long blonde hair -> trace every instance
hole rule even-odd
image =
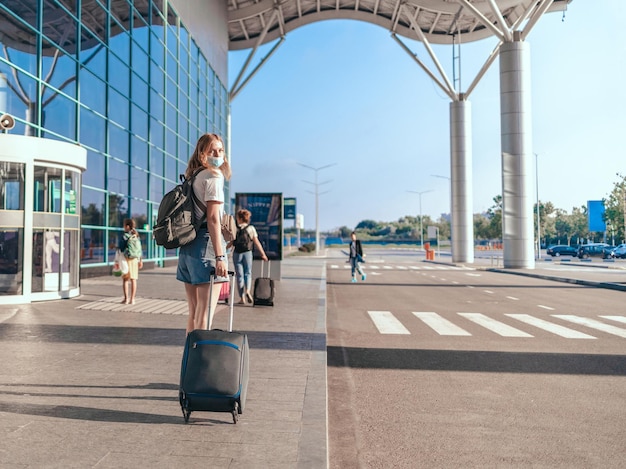
[[[197,169],[202,168],[209,168],[203,163],[202,156],[209,151],[208,150],[212,143],[217,140],[224,146],[223,140],[219,135],[212,133],[207,133],[200,137],[197,143],[194,151],[190,159],[189,159],[187,168],[185,172],[185,178],[190,178]],[[229,180],[232,174],[231,167],[225,154],[224,162],[218,169],[223,173],[225,180]]]

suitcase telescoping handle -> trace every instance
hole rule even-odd
[[[235,273],[232,271],[228,271],[228,282],[230,282],[228,308],[229,306],[229,320],[228,331],[232,332],[233,325],[234,305],[234,283]],[[215,281],[216,276],[211,275],[210,279],[209,300],[209,309],[212,302],[213,288]]]
[[[261,278],[265,277],[264,276],[264,266],[266,261],[261,260]],[[268,272],[267,277],[270,278],[271,276],[271,262],[269,259],[267,262],[268,268]]]

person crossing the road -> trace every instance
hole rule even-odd
[[[363,257],[363,253],[361,243],[357,238],[354,230],[351,234],[351,239],[349,251],[349,260],[351,267],[352,283],[357,283],[356,272],[361,276],[361,280],[365,281],[367,276],[363,271],[360,265],[361,262],[364,262]]]

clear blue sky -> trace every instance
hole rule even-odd
[[[297,212],[304,214],[306,229],[315,229],[314,172],[297,164],[302,163],[315,168],[331,164],[335,165],[318,173],[320,194],[320,229],[324,231],[346,225],[352,229],[362,220],[393,221],[405,215],[419,215],[419,196],[406,191],[432,191],[422,195],[422,213],[436,219],[443,213],[449,213],[449,180],[431,175],[450,176],[449,121],[449,99],[391,37],[389,31],[368,23],[331,19],[294,30],[231,104],[232,122],[233,192],[282,192],[285,197],[297,197]],[[573,0],[564,16],[558,12],[545,15],[530,34],[534,153],[538,153],[539,179],[539,198],[567,211],[608,195],[618,178],[616,172],[626,174],[626,153],[624,149],[626,94],[626,2],[622,0],[589,1]],[[500,126],[498,64],[497,59],[470,97],[472,109],[473,167],[473,213],[486,211],[501,192]],[[462,46],[462,91],[466,90],[495,44],[493,38]],[[229,73],[232,84],[250,51],[229,52]],[[437,56],[452,80],[452,47],[434,46]],[[426,50],[421,43],[402,38],[421,59],[430,64]],[[271,46],[266,46],[256,53],[251,70]]]

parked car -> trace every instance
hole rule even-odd
[[[626,258],[626,244],[621,244],[611,250],[610,256],[613,258],[622,258],[622,259]]]
[[[546,254],[554,257],[558,257],[563,255],[572,256],[577,256],[578,252],[578,248],[576,246],[560,245],[554,245],[547,248]]]
[[[592,257],[596,257],[607,258],[609,254],[613,247],[605,243],[588,243],[590,244],[581,245],[578,249],[577,255],[580,259],[584,259]]]

